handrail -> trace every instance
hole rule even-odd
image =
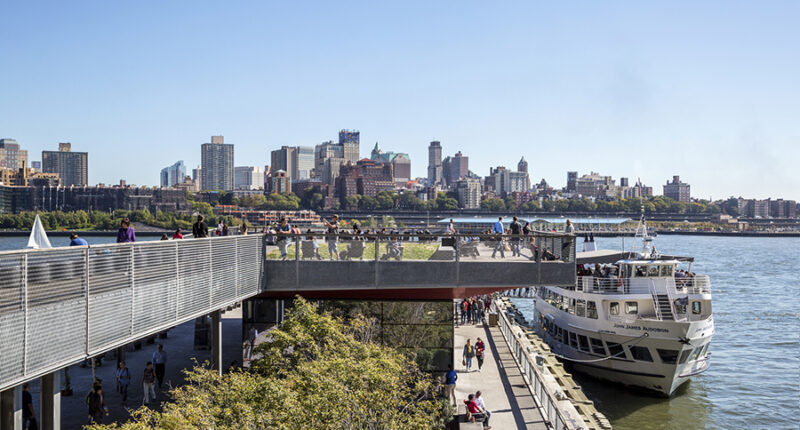
[[[654,279],[646,278],[602,278],[591,276],[577,276],[576,290],[590,293],[605,294],[648,294],[652,292],[650,285]],[[683,278],[668,278],[673,282],[667,285],[669,290],[673,287],[678,291],[685,287],[688,294],[697,294],[710,293],[710,280],[708,275],[694,275],[693,277]]]
[[[507,318],[504,311],[498,307],[497,303],[493,300],[492,308],[498,315],[498,322],[503,336],[515,360],[520,367],[527,382],[528,389],[536,401],[548,428],[556,430],[572,430],[581,428],[575,421],[567,415],[559,405],[559,400],[556,394],[549,387],[544,380],[544,376],[539,367],[526,349],[513,333],[512,324]]]

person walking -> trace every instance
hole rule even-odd
[[[88,405],[89,424],[102,424],[103,417],[108,415],[108,409],[104,397],[103,391],[101,385],[96,385],[93,389],[89,396]]]
[[[118,231],[116,243],[128,243],[136,241],[135,232],[131,225],[130,220],[126,217],[120,223],[121,227]]]
[[[152,361],[155,366],[155,373],[158,383],[158,387],[160,391],[161,389],[165,374],[165,367],[167,359],[167,354],[163,348],[163,344],[158,344],[156,351],[152,354]]]
[[[332,260],[339,259],[338,250],[338,233],[339,225],[338,227],[339,220],[338,215],[334,214],[332,217],[331,222],[323,219],[323,224],[327,229],[326,234],[327,232],[326,241],[327,241],[330,258]],[[376,251],[377,253],[378,245],[376,240]]]
[[[484,362],[485,354],[485,345],[483,341],[478,336],[475,346],[475,353],[477,360],[479,373],[482,370],[482,366]]]
[[[183,239],[184,237],[182,233],[182,229],[178,227],[172,237],[172,239]]]
[[[197,220],[193,225],[192,229],[192,233],[194,238],[204,238],[208,237],[208,227],[204,220],[203,215],[198,215]]]
[[[464,346],[462,357],[467,373],[471,370],[472,360],[475,356],[475,351],[474,346],[470,343],[470,339],[467,339],[466,343]]]
[[[72,233],[70,236],[70,242],[69,246],[88,246],[88,242],[82,238],[79,237],[77,233]]]
[[[38,428],[35,411],[33,405],[32,395],[30,393],[30,383],[23,383],[22,400],[22,420],[23,429],[28,430],[37,430]]]
[[[501,215],[493,226],[492,232],[496,235],[497,239],[497,243],[492,254],[492,258],[496,258],[496,254],[499,249],[502,258],[505,258],[504,251],[505,243],[503,239],[504,229],[503,222],[503,218]]]
[[[229,229],[227,223],[223,222],[222,225],[222,236],[228,236],[229,232]]]
[[[575,229],[573,225],[569,219],[566,220],[565,232],[568,236],[563,239],[561,253],[561,258],[565,261],[569,261],[570,257],[570,250],[573,239]]]
[[[453,368],[453,364],[448,364],[448,370],[445,375],[445,396],[448,401],[452,398],[454,408],[457,405],[457,401],[455,393],[456,383],[457,377],[458,379],[457,373]]]
[[[144,397],[143,398],[143,405],[149,405],[151,401],[155,401],[155,382],[156,378],[154,368],[153,370],[152,362],[148,361],[144,370],[142,380]]]
[[[119,366],[116,372],[116,377],[118,390],[122,397],[122,404],[125,405],[127,400],[128,394],[128,389],[130,384],[131,378],[129,369],[126,367],[126,363],[124,361],[120,361]]]
[[[521,256],[520,249],[520,244],[522,231],[522,227],[518,220],[517,216],[513,216],[512,222],[510,225],[510,229],[512,236],[510,240],[512,252],[512,256]]]
[[[291,229],[286,218],[282,217],[279,224],[277,231],[278,238],[277,239],[277,244],[280,251],[281,257],[282,260],[286,260],[288,255],[288,250],[287,250],[289,243],[288,239],[288,235],[291,234]]]
[[[468,310],[469,305],[467,299],[465,299],[467,298],[463,299],[459,306],[461,313],[460,318],[462,326],[463,325],[467,322]]]

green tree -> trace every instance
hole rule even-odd
[[[482,209],[490,211],[497,212],[506,210],[505,202],[501,199],[497,198],[489,198],[481,201],[480,205]]]

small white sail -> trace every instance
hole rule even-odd
[[[52,247],[48,238],[45,230],[41,222],[38,214],[37,214],[34,222],[27,246],[27,248],[39,249],[42,248],[52,248]]]

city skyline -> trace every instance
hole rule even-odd
[[[377,140],[384,149],[410,154],[413,177],[427,177],[427,145],[440,140],[443,157],[460,151],[471,158],[470,169],[481,176],[500,164],[512,169],[522,155],[528,161],[532,183],[544,178],[556,189],[565,185],[567,170],[641,179],[658,191],[675,174],[692,185],[692,196],[705,199],[781,197],[800,200],[800,180],[792,173],[793,161],[800,157],[800,140],[794,126],[800,89],[792,71],[800,64],[797,29],[790,20],[799,10],[795,4],[726,5],[724,16],[717,6],[691,3],[591,5],[567,9],[549,5],[507,4],[503,9],[461,3],[455,15],[449,5],[349,6],[320,4],[303,6],[253,4],[234,9],[207,3],[188,8],[173,4],[153,6],[71,7],[55,3],[46,7],[17,4],[2,5],[4,15],[16,17],[0,30],[0,48],[15,67],[6,70],[0,88],[11,102],[0,105],[0,137],[15,138],[34,160],[63,141],[92,154],[89,184],[119,182],[157,186],[159,169],[181,159],[191,168],[200,164],[199,145],[217,133],[236,146],[236,166],[269,164],[270,152],[283,146],[313,146],[333,138],[341,127],[361,130],[362,159]],[[330,34],[330,26],[345,20],[359,25],[352,33]],[[220,31],[201,32],[207,22],[214,22]],[[141,28],[144,22],[147,32],[126,32],[120,28]],[[348,66],[336,66],[344,56]]]

